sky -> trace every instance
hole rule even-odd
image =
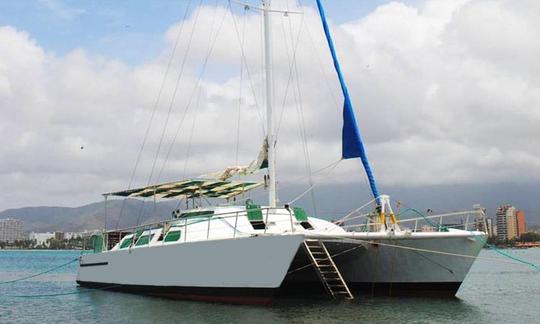
[[[249,163],[258,154],[264,131],[261,16],[255,9],[247,10],[233,3],[231,12],[226,1],[129,1],[5,0],[0,2],[0,178],[5,189],[0,197],[0,209],[44,205],[76,206],[98,200],[101,193],[210,173],[232,165]],[[381,188],[422,188],[436,186],[488,186],[504,184],[536,184],[540,182],[540,149],[538,145],[540,113],[540,20],[540,5],[537,1],[471,0],[373,1],[325,1],[331,28],[375,176]],[[299,11],[304,14],[273,14],[274,96],[278,134],[278,185],[305,183],[310,168],[315,182],[367,185],[358,160],[339,162],[335,168],[322,169],[339,160],[342,98],[313,1],[273,1],[274,7]]]

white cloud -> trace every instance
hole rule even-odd
[[[540,181],[540,157],[537,143],[540,114],[539,42],[540,23],[537,19],[540,9],[535,1],[479,1],[427,1],[419,8],[395,2],[381,6],[367,16],[332,29],[356,108],[362,134],[378,180],[384,185],[410,185],[528,181]],[[160,56],[144,64],[132,67],[111,59],[90,56],[84,49],[75,49],[65,56],[55,56],[39,46],[28,34],[13,27],[0,27],[0,105],[3,117],[0,121],[0,180],[11,187],[0,200],[0,208],[26,205],[93,202],[97,194],[126,187],[181,23],[170,27],[165,35],[169,45]],[[239,85],[240,52],[233,22],[226,9],[204,6],[185,22],[179,44],[137,174],[136,184],[146,183],[160,139],[178,73],[192,30],[194,35],[154,173],[154,181],[170,148],[170,154],[160,180],[176,179],[184,175],[193,176],[217,170],[235,163]],[[282,181],[305,177],[304,161],[300,136],[299,115],[303,113],[313,169],[317,169],[340,158],[341,97],[315,10],[305,7],[305,16],[276,17],[274,26],[276,106],[280,126],[279,167]],[[262,92],[260,18],[251,11],[246,18],[246,58],[255,91],[254,98],[247,73],[243,73],[239,162],[244,163],[255,157],[262,139],[261,115],[264,115]],[[299,100],[295,82],[291,82],[282,118],[281,113],[295,38],[301,27],[297,56],[302,110],[295,103]],[[332,172],[332,181],[364,181],[357,161],[346,161]],[[218,35],[199,91],[194,93],[210,39]],[[239,32],[243,31],[243,16],[235,16]],[[173,146],[171,141],[180,126],[178,138]],[[222,18],[224,27],[218,31]]]

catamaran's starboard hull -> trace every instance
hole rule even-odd
[[[352,291],[357,294],[393,296],[431,296],[454,297],[484,244],[484,236],[454,237],[437,237],[435,233],[433,238],[413,239],[373,240],[382,244],[361,244],[334,240],[325,242],[327,247],[342,275]],[[305,294],[309,290],[325,293],[312,267],[289,274],[283,286],[289,292],[301,291]],[[298,252],[291,270],[308,262],[302,250]],[[435,251],[443,253],[433,253],[428,251]],[[466,255],[471,257],[456,256]]]
[[[81,258],[77,281],[79,285],[85,287],[136,293],[173,298],[247,304],[262,304],[271,302],[273,294],[280,286],[300,245],[304,239],[304,235],[281,235],[283,236],[247,237],[234,239],[193,242],[186,244],[175,244],[156,247],[144,247],[84,255]]]

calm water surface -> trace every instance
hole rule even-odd
[[[77,288],[74,281],[77,269],[76,263],[41,276],[24,281],[10,284],[0,284],[0,323],[171,323],[176,322],[199,323],[219,323],[228,322],[251,323],[344,323],[362,322],[385,323],[391,322],[430,323],[540,323],[540,274],[523,265],[516,265],[483,260],[477,260],[455,299],[407,298],[375,298],[360,295],[354,302],[334,302],[323,300],[304,300],[294,299],[280,300],[270,307],[235,306],[184,301],[178,301],[111,292]],[[0,251],[0,282],[40,272],[70,261],[78,256],[79,252],[73,251]],[[540,249],[505,250],[511,254],[540,264]],[[75,294],[62,296],[34,298],[29,296],[75,292]],[[495,252],[484,250],[480,256],[500,258]]]

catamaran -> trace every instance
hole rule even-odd
[[[289,13],[271,7],[270,0],[263,0],[261,7],[244,4],[263,13],[264,23],[266,118],[266,134],[259,158],[247,167],[228,168],[221,173],[103,194],[105,198],[112,197],[166,199],[185,199],[192,207],[173,212],[173,217],[165,221],[100,232],[92,237],[94,252],[80,256],[77,282],[80,286],[174,298],[232,303],[268,304],[277,296],[300,292],[304,297],[326,295],[335,298],[351,299],[362,293],[393,295],[435,295],[454,296],[462,283],[485,242],[485,225],[482,210],[440,215],[423,215],[410,219],[398,219],[389,196],[379,193],[360,135],[350,97],[339,63],[321,2],[317,0],[317,7],[343,95],[342,159],[361,158],[373,196],[372,210],[362,214],[362,208],[353,211],[338,221],[330,221],[308,215],[304,209],[293,204],[278,205],[276,195],[275,138],[272,95],[271,17],[275,12]],[[262,206],[249,199],[241,204],[203,204],[206,199],[231,201],[261,187],[268,190],[268,204]],[[249,181],[230,178],[267,169],[264,181]],[[461,221],[449,224],[445,219],[458,217]]]

